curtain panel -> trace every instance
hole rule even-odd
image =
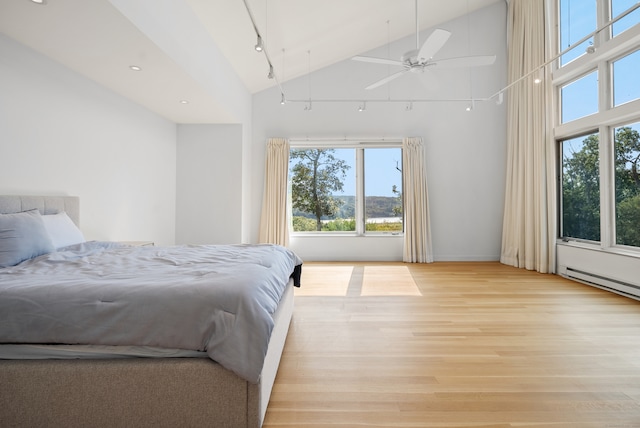
[[[555,269],[556,204],[555,195],[555,152],[552,140],[548,135],[545,80],[538,85],[533,82],[535,73],[510,87],[507,98],[507,153],[506,180],[502,243],[500,261],[504,264],[551,274]],[[509,30],[508,61],[508,77],[510,84],[528,74],[545,63],[545,0],[520,0],[509,2],[508,25]]]
[[[404,230],[403,262],[424,263],[433,262],[427,183],[424,148],[422,138],[403,138],[403,178]]]
[[[290,145],[287,139],[279,138],[271,138],[267,142],[263,199],[259,235],[259,242],[276,244],[288,247],[289,241],[289,233],[287,211],[287,189],[289,158]]]

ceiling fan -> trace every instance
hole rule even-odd
[[[418,12],[418,0],[415,1],[416,29],[416,49],[406,52],[399,61],[381,58],[362,56],[355,56],[351,59],[358,61],[397,66],[403,67],[403,69],[371,84],[365,88],[367,90],[376,88],[401,76],[408,72],[419,73],[432,69],[442,69],[451,68],[472,67],[490,65],[495,62],[496,56],[492,55],[469,56],[436,60],[432,58],[444,45],[452,34],[449,31],[441,29],[435,29],[420,48],[419,41]]]

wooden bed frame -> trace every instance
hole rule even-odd
[[[55,426],[74,427],[157,427],[200,426],[232,428],[237,427],[261,427],[264,418],[286,338],[293,311],[293,288],[291,280],[275,314],[275,323],[259,383],[252,384],[207,358],[139,358],[84,360],[0,360],[0,419],[2,426],[17,427]],[[45,215],[65,211],[79,225],[79,202],[78,197],[0,196],[0,213],[17,212],[37,208]]]

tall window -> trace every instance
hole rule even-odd
[[[292,227],[293,232],[318,233],[347,233],[359,235],[370,234],[397,234],[403,232],[402,193],[402,147],[383,147],[362,143],[356,146],[316,144],[314,148],[311,143],[300,147],[292,143],[289,172]]]
[[[561,142],[562,158],[562,225],[561,229],[562,236],[587,240],[600,241],[600,185],[599,162],[599,143],[597,134],[566,140]]]
[[[595,1],[575,0],[560,0],[560,52],[569,48],[587,35],[596,30],[597,24],[597,18],[596,14],[597,10]],[[589,38],[561,57],[561,64],[564,65],[585,54],[587,47],[594,45],[593,38]]]
[[[615,168],[615,216],[616,244],[628,246],[640,247],[640,122],[626,126],[616,128],[614,132],[615,138],[614,154]]]
[[[560,91],[561,109],[561,122],[564,123],[598,112],[598,82],[597,71],[594,71],[563,86]]]
[[[558,0],[558,52],[565,50],[567,46],[580,40],[596,29],[601,29],[585,43],[562,56],[553,75],[553,85],[560,109],[554,130],[557,139],[560,169],[559,192],[561,200],[560,233],[563,238],[584,240],[612,250],[618,247],[640,251],[640,87],[637,76],[640,65],[640,9],[636,9],[611,25],[607,24],[636,4],[636,0]]]

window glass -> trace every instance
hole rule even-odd
[[[289,173],[293,231],[298,232],[355,231],[355,149],[315,148],[317,149],[292,149],[290,153],[290,164]]]
[[[635,10],[612,25],[612,36],[616,36],[640,22],[640,8]],[[633,6],[637,0],[611,0],[612,19]]]
[[[364,160],[365,215],[367,232],[399,232],[403,231],[402,212],[402,152],[400,148],[366,148],[364,152]]]
[[[638,75],[640,68],[640,51],[637,51],[618,60],[613,63],[613,83],[614,107],[640,98],[640,84],[638,81]]]
[[[597,27],[596,11],[597,13],[596,1],[574,0],[560,0],[560,51],[563,51],[587,35],[595,31]],[[593,38],[590,39],[575,47],[561,57],[561,65],[564,65],[577,58],[585,54],[587,47],[593,44]]]
[[[600,241],[600,205],[599,174],[599,149],[598,134],[594,133],[587,136],[561,141],[562,167],[562,187],[561,191],[562,205],[562,236],[595,241]]]
[[[402,147],[388,148],[369,147],[355,148],[328,147],[330,148],[291,148],[289,170],[290,198],[293,232],[370,233],[399,233],[403,232],[402,193]]]
[[[560,92],[561,102],[561,122],[564,123],[598,112],[598,73],[595,71],[562,87]]]
[[[640,126],[640,122],[634,124],[617,128],[614,131],[615,186],[616,234],[616,244],[640,247]]]

